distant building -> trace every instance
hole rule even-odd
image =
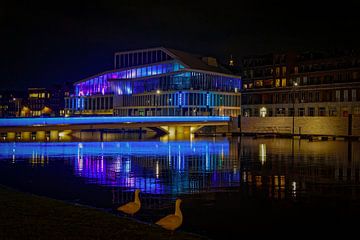
[[[25,93],[21,92],[13,91],[15,92],[5,91],[1,91],[0,94],[0,117],[16,117],[20,116],[22,107],[23,107],[23,100],[25,96]]]
[[[28,96],[21,113],[22,116],[32,117],[41,116],[64,116],[64,97],[69,96],[69,87],[65,84],[64,86],[58,85],[54,85],[50,88],[28,88]]]
[[[329,54],[309,52],[298,53],[292,52],[277,54],[271,54],[259,56],[252,56],[244,58],[242,62],[242,79],[243,83],[242,100],[242,116],[258,116],[262,117],[269,116],[300,116],[347,116],[352,113],[355,116],[360,116],[360,56],[359,52],[352,51],[350,52],[342,52]]]
[[[174,116],[219,115],[236,116],[240,114],[241,96],[240,98],[241,81],[240,76],[233,75],[230,71],[219,65],[216,59],[211,57],[203,57],[176,50],[161,47],[155,48],[115,53],[114,64],[114,70],[100,73],[75,83],[75,95],[65,98],[65,107],[67,115],[89,115],[93,114],[127,116]]]

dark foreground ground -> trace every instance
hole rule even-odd
[[[201,239],[206,239],[199,236],[177,231],[173,234],[157,226],[143,223],[130,219],[119,217],[99,210],[71,204],[47,198],[19,192],[0,185],[0,239],[99,239]]]

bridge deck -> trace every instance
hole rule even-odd
[[[0,119],[0,130],[2,131],[31,130],[29,129],[40,130],[59,129],[57,130],[66,129],[85,129],[108,128],[131,127],[153,127],[167,125],[190,125],[194,126],[205,125],[225,125],[230,121],[230,117],[226,116],[165,116],[151,117],[153,116],[145,117],[111,117],[96,116],[92,117],[57,117],[35,118],[10,118]]]

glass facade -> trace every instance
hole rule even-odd
[[[219,72],[189,67],[189,64],[184,63],[181,58],[173,57],[164,49],[147,50],[121,53],[115,53],[115,70],[102,73],[75,83],[75,95],[66,99],[65,103],[69,115],[76,114],[107,114],[125,116],[160,116],[167,115],[172,116],[215,115],[240,115],[240,95],[241,81],[240,77]]]
[[[147,66],[143,67],[133,68],[120,71],[113,71],[104,73],[91,78],[80,82],[75,84],[75,92],[76,96],[89,96],[99,94],[105,95],[110,93],[119,95],[126,94],[131,94],[133,91],[133,79],[145,78],[148,77],[155,76],[172,72],[177,72],[185,67],[176,62],[168,62],[170,63],[165,63]]]

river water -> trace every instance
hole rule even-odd
[[[171,141],[157,139],[147,140],[126,140],[107,142],[67,142],[45,143],[0,143],[0,183],[23,191],[67,201],[96,207],[112,213],[122,215],[115,210],[120,205],[133,200],[134,189],[141,189],[140,197],[143,207],[134,217],[139,220],[152,223],[164,216],[173,212],[176,198],[181,198],[184,221],[179,231],[193,232],[216,239],[237,238],[242,235],[267,236],[282,234],[307,234],[314,231],[320,234],[345,233],[355,232],[357,220],[360,216],[360,142],[332,141],[310,142],[306,140],[276,139],[255,139],[248,137],[236,138],[211,138]]]

